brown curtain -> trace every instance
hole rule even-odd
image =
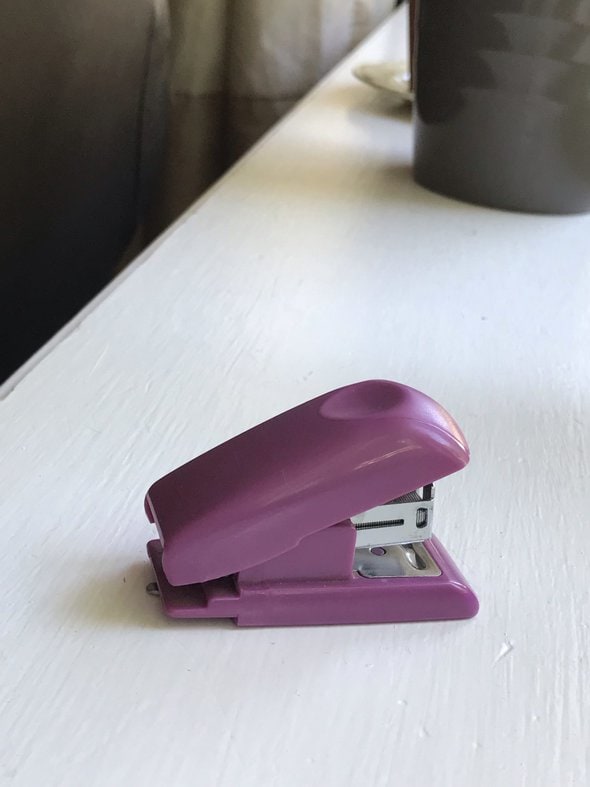
[[[392,0],[214,0],[169,0],[172,31],[172,100],[171,123],[164,175],[151,234],[164,228],[181,212],[238,157],[244,152],[353,47],[365,37],[394,7]]]

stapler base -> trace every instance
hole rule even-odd
[[[150,541],[147,547],[155,572],[163,609],[168,616],[175,618],[231,618],[239,626],[270,626],[371,623],[446,620],[470,618],[477,613],[479,605],[475,595],[440,542],[434,537],[422,543],[440,570],[439,576],[366,577],[356,572],[348,579],[261,582],[257,584],[240,584],[238,574],[198,584],[173,586],[167,580],[162,567],[162,546],[159,540]]]

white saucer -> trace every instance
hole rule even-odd
[[[355,67],[352,72],[355,77],[369,86],[396,96],[401,100],[412,103],[414,96],[410,88],[410,75],[407,62],[403,61],[363,64]]]

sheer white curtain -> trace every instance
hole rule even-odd
[[[155,218],[158,230],[169,223],[333,66],[393,9],[394,0],[169,0],[172,31],[172,101],[171,124],[162,186]]]

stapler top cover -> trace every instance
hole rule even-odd
[[[469,460],[469,448],[457,424],[441,406],[424,394],[409,387],[384,380],[371,380],[332,391],[287,411],[239,435],[187,463],[155,482],[148,491],[145,502],[147,517],[157,526],[163,551],[162,564],[168,582],[173,586],[201,583],[246,569],[293,549],[305,537],[462,469]]]

